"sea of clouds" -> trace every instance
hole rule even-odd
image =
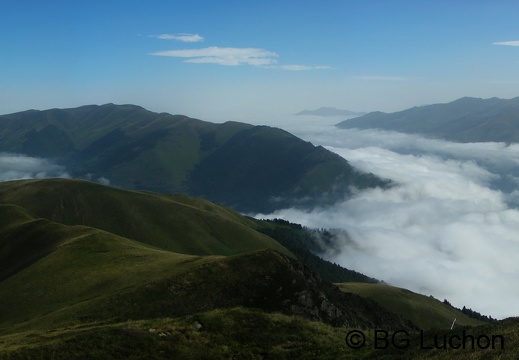
[[[330,252],[329,260],[392,284],[443,300],[447,299],[456,307],[466,306],[482,313],[499,318],[519,315],[519,287],[514,285],[519,275],[519,191],[519,145],[508,145],[501,143],[456,143],[406,134],[373,130],[337,129],[330,120],[316,119],[310,123],[286,123],[286,129],[316,145],[322,145],[346,159],[356,168],[393,180],[397,185],[386,190],[376,189],[359,192],[352,198],[329,207],[310,210],[283,209],[270,214],[257,214],[258,218],[281,218],[311,227],[346,229],[352,239],[341,241],[340,253]]]

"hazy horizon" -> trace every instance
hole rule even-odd
[[[518,2],[458,1],[417,2],[410,0],[330,1],[322,4],[309,1],[244,2],[238,1],[215,2],[198,0],[187,2],[156,1],[150,4],[129,0],[122,6],[113,2],[95,1],[79,3],[52,0],[45,2],[3,2],[0,6],[0,19],[4,30],[0,42],[3,52],[0,62],[0,115],[26,110],[74,107],[87,104],[128,103],[139,105],[152,111],[186,115],[210,121],[232,118],[247,122],[257,115],[266,118],[327,106],[359,112],[380,111],[391,112],[425,104],[448,102],[464,96],[512,98],[519,95],[519,75],[518,71],[519,37],[516,16],[519,11]]]

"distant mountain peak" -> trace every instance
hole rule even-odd
[[[519,97],[507,100],[495,97],[487,99],[468,97],[464,97],[448,103],[426,105],[392,113],[373,112],[357,118],[344,121],[335,126],[341,128],[378,129],[417,134],[434,138],[439,138],[451,141],[464,142],[496,142],[519,143]]]
[[[332,203],[351,193],[351,187],[361,188],[387,185],[387,181],[354,170],[346,160],[322,147],[317,147],[281,129],[235,122],[216,124],[194,119],[181,115],[159,114],[135,105],[85,105],[79,108],[24,112],[0,116],[0,151],[40,157],[58,159],[73,178],[108,178],[113,185],[121,188],[194,195],[250,213],[271,212],[280,207],[301,206],[314,206],[325,202]]]
[[[334,107],[320,107],[320,108],[313,110],[304,110],[295,114],[296,115],[307,115],[327,117],[340,116],[360,116],[366,114],[362,112],[355,112],[348,110],[344,110],[338,109]]]

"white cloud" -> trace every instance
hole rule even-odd
[[[370,76],[354,76],[353,78],[358,80],[377,81],[404,81],[408,80],[408,79],[404,77],[392,76],[380,76],[372,75]]]
[[[200,42],[204,40],[205,39],[201,36],[197,34],[191,34],[182,33],[178,34],[168,34],[150,35],[149,37],[155,38],[163,40],[172,40],[184,42]]]
[[[283,218],[312,227],[344,228],[350,233],[354,243],[343,243],[341,254],[330,254],[330,259],[345,266],[402,287],[441,299],[447,299],[457,307],[467,306],[482,313],[498,317],[519,315],[519,288],[513,286],[519,274],[519,209],[508,204],[510,199],[517,196],[519,145],[507,146],[501,143],[479,143],[465,144],[427,139],[413,135],[367,130],[338,130],[332,127],[322,128],[313,133],[306,132],[304,139],[325,146],[347,159],[356,167],[397,181],[399,185],[387,190],[376,189],[357,193],[353,198],[330,207],[306,211],[295,209],[284,209],[268,216]],[[507,180],[512,186],[507,190],[501,189],[501,182]]]
[[[109,186],[110,184],[110,180],[104,177],[98,177],[96,181],[101,184],[104,185]]]
[[[244,64],[258,66],[269,65],[276,62],[275,58],[278,54],[263,49],[255,48],[250,48],[209,47],[205,48],[161,51],[152,53],[150,55],[186,58],[185,62],[194,63],[212,63],[222,65],[235,66]]]
[[[512,46],[519,46],[519,40],[515,40],[517,41],[510,41],[498,42],[494,42],[493,45],[497,45]]]
[[[208,63],[231,66],[246,65],[260,66],[275,69],[292,71],[326,70],[334,68],[321,65],[317,66],[299,65],[276,65],[278,54],[273,52],[258,48],[206,47],[208,48],[171,50],[154,52],[149,55],[186,58],[184,62],[191,63]],[[170,35],[165,34],[164,36],[169,38]]]
[[[47,159],[31,157],[22,154],[0,153],[0,181],[6,181],[24,179],[32,179],[53,178],[57,177],[62,178],[70,178],[70,175],[66,172],[64,167],[56,164]]]

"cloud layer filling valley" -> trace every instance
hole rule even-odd
[[[310,212],[294,209],[285,209],[266,216],[284,218],[310,227],[345,228],[353,239],[353,243],[344,241],[340,254],[330,254],[329,260],[398,286],[449,301],[456,307],[466,306],[485,314],[500,318],[519,314],[519,289],[514,285],[519,275],[519,212],[515,205],[518,197],[516,189],[518,173],[519,146],[496,143],[459,144],[397,133],[361,130],[338,130],[328,127],[300,127],[289,130],[316,144],[320,144],[342,156],[357,168],[394,180],[399,185],[387,190],[376,189],[360,192],[351,199],[328,208],[316,209]]]

